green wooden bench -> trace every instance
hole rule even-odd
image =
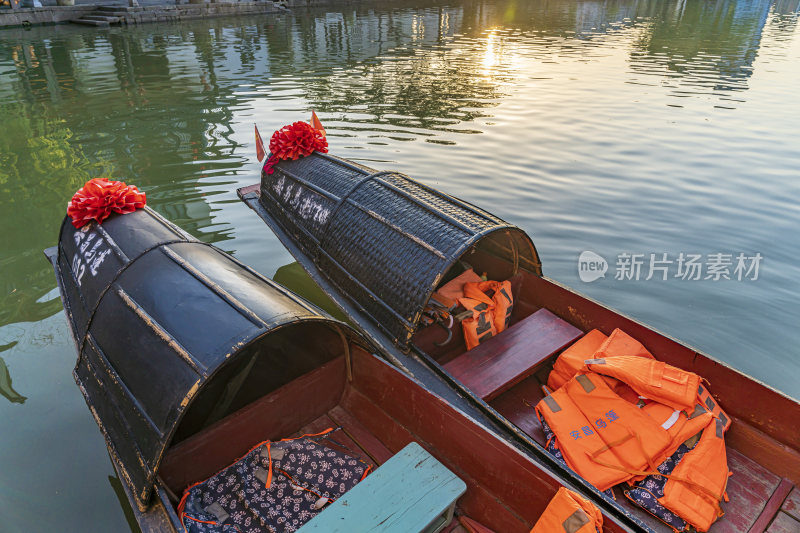
[[[438,533],[452,520],[456,501],[466,490],[465,483],[413,441],[300,529],[298,533],[365,533],[369,532],[398,533]]]

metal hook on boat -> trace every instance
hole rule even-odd
[[[453,335],[452,328],[454,321],[452,314],[449,314],[449,323],[446,327],[444,324],[440,324],[447,332],[447,337],[442,343],[434,342],[435,346],[443,346],[449,343],[452,339]]]

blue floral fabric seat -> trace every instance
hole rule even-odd
[[[181,520],[187,533],[275,533],[294,532],[319,513],[327,505],[355,486],[370,471],[370,466],[358,459],[323,445],[319,441],[330,436],[334,429],[322,434],[275,442],[264,442],[255,447],[245,456],[208,479],[187,488],[178,507]]]

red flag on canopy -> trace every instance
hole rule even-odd
[[[266,154],[265,148],[262,139],[258,130],[257,126],[256,124],[255,128],[256,148],[258,161],[261,162],[264,158]]]
[[[312,114],[311,118],[310,123],[313,128],[317,130],[324,136],[326,136],[326,132],[315,112],[312,109]]]

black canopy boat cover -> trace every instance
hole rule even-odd
[[[263,172],[260,185],[239,189],[240,197],[266,221],[293,253],[308,259],[332,288],[347,299],[348,314],[363,314],[396,345],[405,351],[420,322],[424,308],[437,287],[469,249],[476,247],[498,259],[492,270],[496,280],[510,277],[521,269],[541,276],[541,264],[533,242],[524,231],[475,206],[431,188],[397,172],[379,171],[326,154],[315,152],[308,157],[276,163],[273,174]]]
[[[113,215],[100,226],[93,222],[77,230],[65,218],[57,246],[44,251],[54,266],[67,318],[79,355],[73,375],[107,443],[113,461],[130,499],[138,504],[140,514],[147,511],[155,487],[164,503],[164,489],[157,481],[164,450],[326,362],[348,352],[346,344],[352,341],[367,347],[367,342],[347,325],[326,316],[301,299],[213,246],[200,242],[147,208],[127,215]],[[296,354],[298,344],[308,348],[301,358]],[[343,344],[343,348],[334,354],[329,347]]]

